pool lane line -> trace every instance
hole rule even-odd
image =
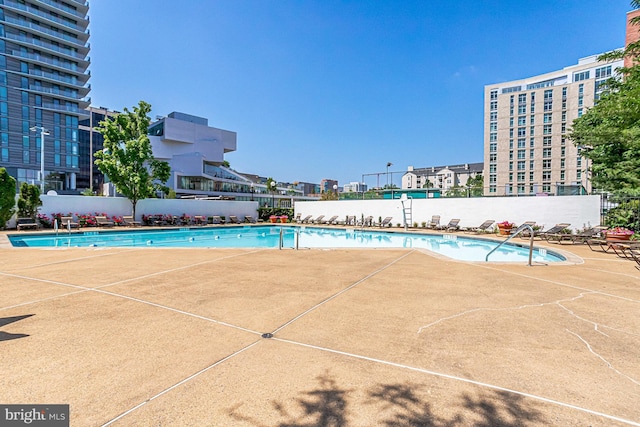
[[[364,277],[353,283],[347,287],[328,297],[323,300],[285,323],[271,332],[271,334],[275,334],[287,326],[294,322],[328,302],[334,299],[358,285],[388,268],[417,251],[415,250],[410,250],[409,252],[396,259],[384,266],[378,269]]]
[[[137,410],[156,399],[202,374],[215,367],[249,349],[257,344],[260,340],[254,342],[221,359],[189,376],[167,388],[130,409],[103,424],[102,427],[108,426]]]
[[[370,357],[314,345],[280,338],[272,337],[273,340],[322,351],[385,365],[430,375],[438,377],[474,385],[481,387],[499,391],[506,392],[567,408],[583,412],[616,421],[633,426],[640,427],[640,422],[625,419],[563,402],[558,401],[540,396],[503,387],[466,378],[425,369]]]

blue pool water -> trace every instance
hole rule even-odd
[[[280,236],[282,231],[282,248],[288,248],[300,248],[419,248],[429,250],[457,260],[474,261],[484,261],[487,253],[497,246],[497,242],[453,234],[449,235],[394,233],[370,230],[283,226],[250,226],[226,227],[179,228],[158,230],[94,231],[65,232],[42,234],[30,234],[8,235],[10,242],[16,247],[146,247],[169,248],[278,248],[280,244]],[[517,245],[506,244],[490,256],[489,261],[506,262],[527,262],[529,253],[528,244],[521,247]],[[563,261],[565,257],[545,249],[535,248],[532,261],[545,263]]]

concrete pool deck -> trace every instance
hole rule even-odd
[[[534,266],[461,262],[436,257],[423,250],[402,249],[382,250],[120,249],[108,248],[37,249],[0,247],[0,404],[70,403],[72,426],[187,425],[230,426],[385,425],[465,426],[470,425],[531,426],[540,425],[585,426],[640,425],[640,274],[634,263],[609,253],[593,252],[586,245],[548,244],[537,241],[536,246],[564,249],[583,259],[584,263]]]

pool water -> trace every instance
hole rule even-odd
[[[281,226],[244,226],[236,227],[226,226],[224,227],[180,228],[157,230],[89,231],[29,234],[9,235],[9,239],[13,246],[20,247],[146,247],[169,248],[366,248],[417,248],[426,249],[454,259],[468,261],[484,261],[487,254],[498,245],[498,242],[453,234],[449,235],[422,234],[351,229]],[[491,255],[488,261],[501,262],[527,262],[529,254],[528,245],[506,244]],[[534,248],[533,261],[546,263],[564,261],[564,257],[554,252],[539,248]]]

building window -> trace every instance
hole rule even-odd
[[[535,123],[535,117],[536,116],[532,115],[530,117],[530,125],[534,125]]]
[[[544,171],[542,174],[542,180],[546,182],[547,182],[551,180],[551,172],[549,171]]]
[[[544,125],[543,128],[543,133],[544,135],[548,135],[552,133],[552,125]]]
[[[549,147],[547,148],[543,148],[543,158],[551,158],[552,149]]]
[[[543,111],[551,111],[553,107],[552,101],[544,101],[543,107]]]
[[[583,108],[578,108],[578,117],[581,117],[583,113]]]
[[[526,114],[526,106],[524,105],[520,106],[518,106],[518,113],[519,115],[524,114]]]
[[[497,169],[497,166],[495,164],[491,164],[490,167],[490,168],[489,172],[492,173],[496,173]]]
[[[490,131],[497,131],[497,123],[490,123]]]
[[[582,72],[574,73],[574,82],[582,81],[588,79],[589,79],[589,71],[586,71]]]
[[[543,162],[542,166],[543,170],[550,170],[551,168],[551,160],[549,159],[545,160],[543,160]]]
[[[490,162],[496,162],[497,160],[497,154],[490,154],[489,159]]]
[[[526,125],[526,116],[519,116],[518,119],[518,126],[522,126]]]
[[[543,146],[551,146],[552,141],[552,137],[550,136],[546,136],[544,137],[543,138]]]
[[[522,138],[518,139],[518,148],[525,148],[526,144],[526,138]]]
[[[489,180],[490,183],[495,184],[497,181],[496,175],[490,175]]]
[[[497,133],[493,132],[491,133],[490,134],[490,142],[496,142],[497,140]]]
[[[544,113],[543,119],[543,123],[551,123],[552,121],[552,113]]]
[[[518,150],[518,151],[517,155],[518,159],[525,159],[526,157],[526,150]]]
[[[566,111],[563,111],[562,114],[562,122],[566,122]]]
[[[517,175],[517,181],[520,182],[525,182],[525,175],[527,175],[523,172],[518,172]]]
[[[520,171],[524,170],[526,169],[525,164],[526,166],[526,162],[524,161],[518,161],[517,164],[517,170]]]
[[[491,101],[490,104],[490,110],[497,110],[497,101]]]
[[[534,160],[530,160],[529,168],[530,170],[534,170],[535,169],[534,166],[535,165]]]
[[[498,91],[496,90],[492,90],[490,93],[490,100],[497,100],[498,95]]]
[[[490,146],[490,151],[491,153],[496,152],[497,152],[497,143],[491,143]]]
[[[595,70],[595,78],[598,79],[606,78],[611,77],[611,74],[612,70],[611,66],[604,66],[606,67],[602,67]]]
[[[493,121],[497,121],[497,112],[490,112],[490,120]]]
[[[518,137],[522,137],[526,136],[526,129],[525,127],[521,127],[519,128],[518,129]]]
[[[534,172],[530,172],[529,175],[529,181],[533,182],[534,180]]]

